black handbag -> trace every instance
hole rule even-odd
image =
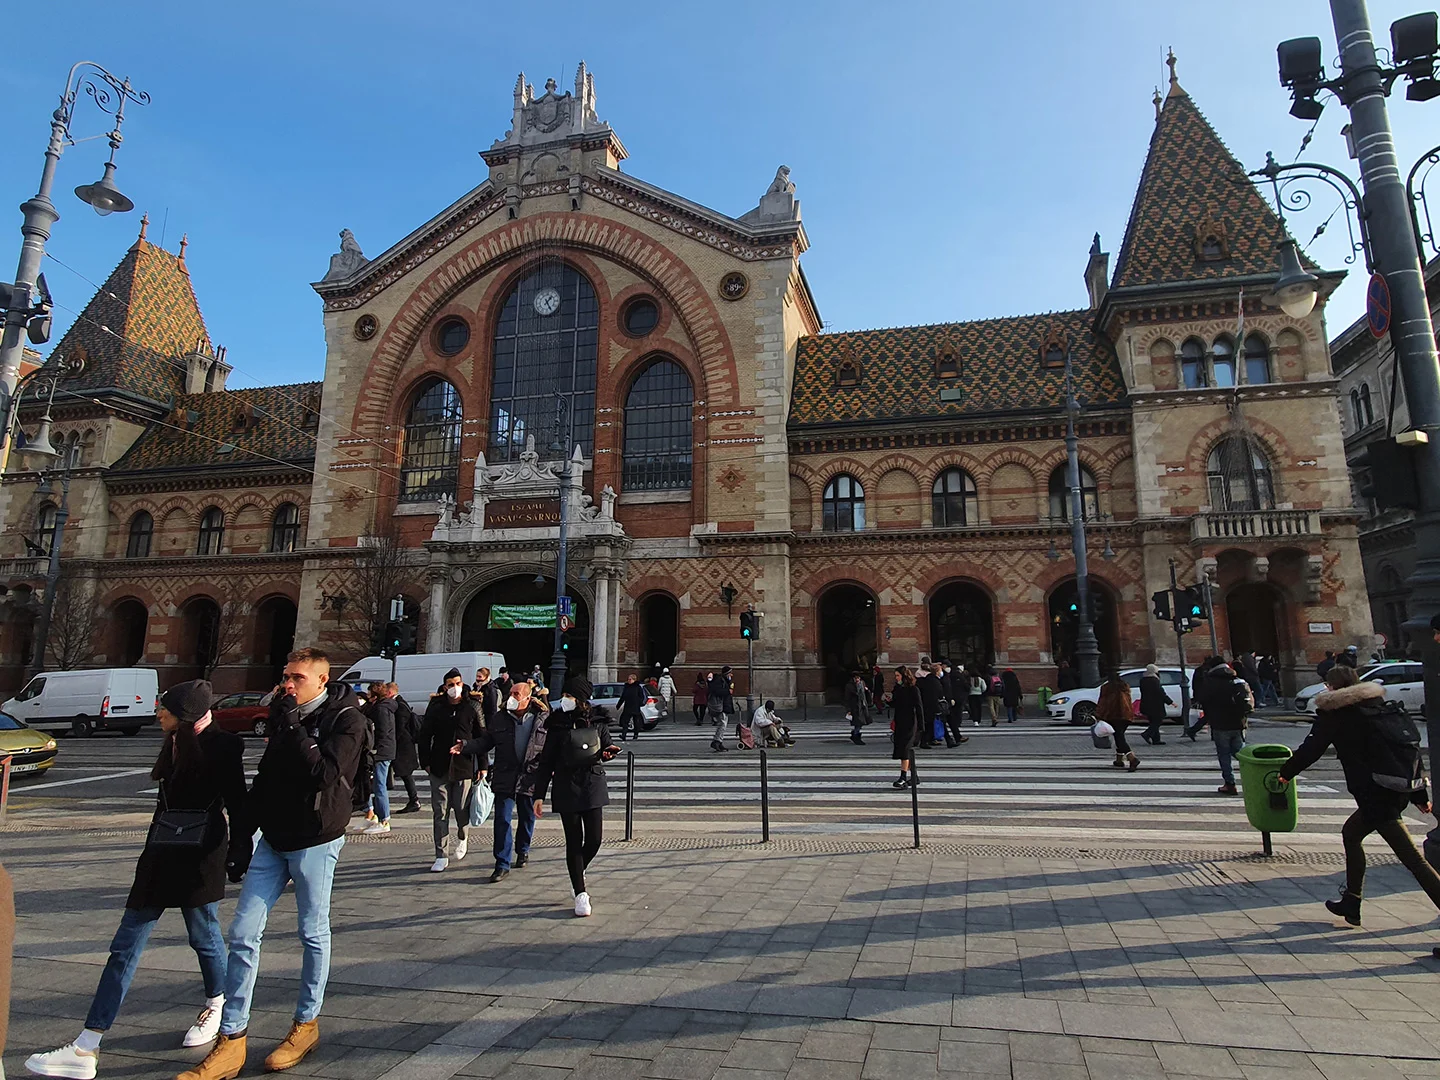
[[[204,845],[210,821],[210,808],[202,810],[177,810],[168,808],[168,802],[164,788],[164,781],[159,781],[161,807],[150,827],[146,842],[148,846],[169,849],[198,849]]]

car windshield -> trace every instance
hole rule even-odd
[[[22,729],[26,726],[21,721],[7,713],[0,712],[0,730],[17,730]]]
[[[212,709],[222,709],[235,707],[241,703],[239,695],[229,695],[214,703]]]

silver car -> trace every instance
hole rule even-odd
[[[625,684],[620,682],[594,684],[590,700],[592,707],[596,706],[603,707],[610,713],[612,721],[618,721],[620,712],[619,701],[621,690]],[[647,699],[641,710],[644,730],[653,730],[660,718],[659,704],[655,695],[647,689]]]
[[[1390,661],[1371,665],[1360,670],[1359,681],[1370,681],[1382,683],[1385,687],[1387,701],[1396,701],[1408,714],[1423,715],[1425,698],[1422,663],[1410,661]],[[1314,698],[1328,688],[1323,681],[1305,687],[1296,694],[1294,704],[1297,711],[1312,716],[1316,713]]]

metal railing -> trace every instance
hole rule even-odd
[[[1258,511],[1215,511],[1196,514],[1192,519],[1192,541],[1216,540],[1239,541],[1254,540],[1258,541],[1319,535],[1321,530],[1319,512],[1314,510],[1262,510]]]

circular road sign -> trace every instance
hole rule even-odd
[[[1367,304],[1366,311],[1369,330],[1376,339],[1383,339],[1390,332],[1392,313],[1392,302],[1388,284],[1382,274],[1376,272],[1372,274],[1367,289]]]
[[[562,632],[567,631],[573,627],[573,620],[571,616],[567,615],[559,615],[559,628]]]

